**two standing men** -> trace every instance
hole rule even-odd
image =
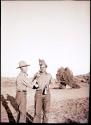
[[[33,80],[32,78],[32,83],[36,78],[36,84],[32,87],[36,89],[35,98],[35,109],[34,118],[33,122],[36,123],[41,123],[41,111],[43,110],[43,121],[42,121],[43,123],[47,123],[48,121],[48,117],[50,105],[50,96],[49,85],[51,82],[52,77],[51,74],[47,73],[46,70],[47,66],[44,60],[40,60],[39,58],[40,71],[34,75]],[[30,66],[25,63],[27,62],[22,61],[19,63],[19,67],[21,71],[17,78],[16,83],[16,100],[19,107],[19,111],[18,115],[17,122],[21,122],[26,123],[26,101],[27,103],[26,96],[26,89],[27,87],[31,87],[32,86],[30,81],[28,80],[27,75],[27,66]]]

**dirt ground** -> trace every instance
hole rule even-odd
[[[49,123],[73,123],[71,122],[80,123],[86,123],[88,122],[89,104],[89,86],[87,83],[86,85],[81,87],[82,88],[77,89],[73,89],[69,88],[65,89],[50,89],[51,95],[51,103],[49,117]],[[27,112],[33,116],[34,116],[34,100],[35,90],[31,89],[28,88],[27,91]],[[10,95],[10,96],[15,98],[16,93],[16,89],[15,85],[3,84],[1,86],[1,93],[6,99],[6,94]],[[4,107],[1,102],[1,122],[10,122],[9,117],[7,114],[5,107]],[[15,109],[14,109],[9,101],[7,101],[7,103],[10,108],[10,110],[16,121],[16,119],[17,113]]]

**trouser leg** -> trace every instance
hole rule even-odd
[[[20,117],[20,115],[19,106],[21,102],[20,99],[21,101],[21,97],[20,92],[17,91],[16,94],[16,101],[18,105],[17,118],[17,120],[16,120],[18,124]]]
[[[44,95],[43,104],[43,123],[48,123],[49,112],[50,106],[50,94],[46,95]]]
[[[35,110],[33,123],[41,123],[41,117],[42,103],[42,92],[40,91],[36,91],[35,98]]]
[[[22,123],[26,123],[26,92],[21,92],[18,94],[17,101],[17,102],[19,106],[19,110],[17,120],[17,122]]]

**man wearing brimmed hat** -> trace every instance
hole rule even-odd
[[[28,65],[25,61],[21,61],[20,60],[19,65],[20,66],[16,67],[20,69],[20,72],[18,76],[17,75],[16,84],[16,101],[18,105],[19,109],[18,115],[17,118],[17,122],[22,123],[26,123],[26,105],[27,99],[26,101],[26,96],[27,92],[26,94],[27,87],[31,87],[31,83],[28,78],[27,75],[27,67],[31,65]]]
[[[50,116],[48,116],[50,105],[50,96],[49,85],[51,82],[52,77],[51,74],[47,73],[46,70],[47,66],[44,60],[39,59],[40,71],[35,74],[33,79],[32,81],[36,79],[36,83],[37,82],[35,86],[36,90],[35,97],[35,111],[34,118],[33,122],[36,123],[41,123],[41,110],[43,110],[43,118],[42,123],[47,123],[48,121],[48,117]]]

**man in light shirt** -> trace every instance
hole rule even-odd
[[[35,99],[35,111],[34,118],[33,122],[36,123],[41,123],[41,112],[43,109],[43,118],[42,123],[47,123],[48,121],[48,115],[50,107],[50,96],[49,85],[51,82],[52,78],[51,74],[47,73],[46,70],[47,66],[44,60],[40,60],[39,58],[40,71],[35,74],[34,77],[32,81],[34,81],[36,78],[36,85],[33,87],[36,88]]]
[[[27,87],[30,87],[31,89],[31,83],[28,78],[27,75],[28,77],[27,71],[27,67],[31,65],[26,64],[26,62],[25,61],[21,61],[20,60],[19,65],[20,66],[16,67],[20,69],[20,72],[18,76],[17,75],[16,84],[16,101],[18,105],[19,111],[17,117],[17,122],[22,123],[26,123],[26,107],[27,99],[26,101],[27,96],[26,98],[27,94]]]

